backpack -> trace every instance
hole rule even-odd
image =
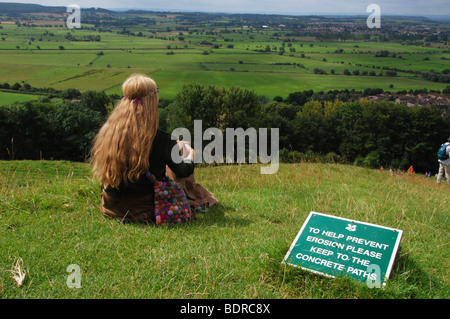
[[[439,149],[437,155],[438,159],[441,160],[445,160],[449,158],[449,155],[447,153],[447,146],[449,146],[450,145],[443,144]]]

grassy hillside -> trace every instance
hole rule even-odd
[[[448,200],[450,188],[446,185],[437,186],[435,180],[416,176],[392,176],[387,172],[342,165],[302,163],[281,165],[277,175],[260,175],[257,165],[198,168],[196,172],[198,181],[215,193],[221,204],[202,215],[192,224],[163,229],[152,225],[123,224],[102,216],[98,209],[100,196],[99,187],[90,177],[88,165],[80,163],[40,161],[0,162],[0,298],[449,298],[449,217]],[[281,264],[282,259],[307,216],[311,210],[404,230],[404,236],[386,289],[373,289],[349,279],[330,279]],[[65,270],[72,264],[79,264],[82,274],[81,289],[69,289],[66,284],[69,273]],[[19,256],[27,273],[22,286],[17,287],[9,272]]]

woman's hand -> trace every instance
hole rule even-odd
[[[191,147],[189,142],[183,141],[177,141],[181,151],[181,155],[183,158],[187,158],[193,161],[194,159],[195,153],[193,148]]]

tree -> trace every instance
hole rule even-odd
[[[44,110],[40,104],[33,105],[32,101],[20,104],[15,104],[10,106],[2,107],[3,111],[0,112],[1,126],[3,129],[0,139],[2,147],[2,152],[0,158],[7,159],[12,156],[15,160],[25,159],[39,159],[39,151],[45,151],[49,144],[48,139],[51,134],[49,133],[48,118],[48,107]],[[11,153],[3,152],[7,147]],[[4,114],[5,118],[1,119]]]
[[[297,141],[296,115],[300,110],[300,106],[284,103],[274,101],[265,105],[262,111],[263,115],[262,118],[261,127],[274,128],[279,128],[280,139],[279,140],[279,145],[280,149],[285,149],[292,150],[294,147],[297,148],[297,145],[292,144]]]
[[[171,131],[179,127],[185,127],[193,133],[194,120],[203,120],[203,127],[219,127],[220,123],[219,118],[222,113],[223,97],[223,89],[209,85],[204,85],[197,83],[191,83],[183,86],[182,90],[177,95],[171,104],[167,105],[167,116],[166,120],[167,124],[167,129]]]
[[[79,90],[71,88],[68,88],[61,93],[61,97],[65,99],[69,99],[71,100],[76,98],[80,98],[81,97],[81,93]]]
[[[67,102],[58,106],[51,111],[49,115],[49,126],[52,131],[55,158],[77,161],[85,161],[89,154],[92,141],[106,118],[102,113],[86,106],[80,103],[75,103]]]
[[[90,91],[85,91],[81,96],[81,106],[91,110],[96,111],[105,116],[107,115],[107,107],[112,101],[104,92]],[[70,94],[78,94],[77,90],[73,90]]]
[[[318,68],[317,67],[313,69],[313,72],[316,74],[326,74],[326,71],[324,69]]]
[[[385,72],[386,76],[390,76],[393,77],[397,76],[397,72],[395,71],[390,70],[386,70]]]
[[[450,86],[447,85],[445,89],[443,89],[442,93],[445,95],[450,96]]]
[[[311,101],[306,103],[297,114],[295,118],[295,135],[291,143],[295,148],[297,150],[305,153],[312,152],[320,154],[337,153],[339,144],[337,142],[336,125],[334,115],[341,102],[329,102]]]
[[[441,115],[442,111],[435,107],[432,108],[422,107],[411,108],[410,112],[411,116],[410,129],[409,133],[410,137],[405,144],[405,152],[411,164],[418,170],[424,171],[428,170],[435,165],[436,155],[436,150],[440,143],[445,127],[444,121]]]
[[[387,50],[382,50],[376,54],[375,57],[388,57],[389,55],[389,51]]]
[[[18,83],[14,83],[12,87],[10,88],[13,90],[18,90],[23,86]]]
[[[343,105],[336,111],[335,116],[337,125],[336,129],[336,133],[338,141],[337,144],[339,148],[339,153],[350,161],[353,162],[361,153],[364,149],[365,141],[365,133],[361,119],[363,110],[361,103],[348,103]]]
[[[256,94],[252,91],[238,87],[232,87],[225,91],[223,106],[222,122],[223,127],[237,128],[241,127],[245,129],[252,127],[260,127],[260,122],[261,110],[262,106]]]
[[[167,117],[165,120],[169,131],[179,127],[183,127],[193,132],[193,128],[194,120],[203,120],[202,127],[216,127],[220,129],[241,127],[245,129],[249,127],[257,127],[261,114],[261,103],[259,102],[258,97],[254,92],[238,87],[234,87],[227,89],[210,85],[204,85],[197,83],[191,83],[184,86],[182,90],[177,95],[171,104],[167,108]]]
[[[294,105],[299,105],[299,106],[303,105],[307,102],[308,98],[303,92],[293,92],[295,93],[290,93],[286,99],[286,103]]]
[[[273,99],[274,101],[279,102],[283,102],[283,98],[280,96],[275,96]]]

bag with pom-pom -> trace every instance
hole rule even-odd
[[[180,184],[175,182],[167,176],[164,177],[162,181],[158,181],[155,176],[148,171],[146,175],[148,179],[152,181],[154,188],[155,220],[157,225],[168,225],[185,223],[193,219],[193,215],[189,201],[183,189]]]

